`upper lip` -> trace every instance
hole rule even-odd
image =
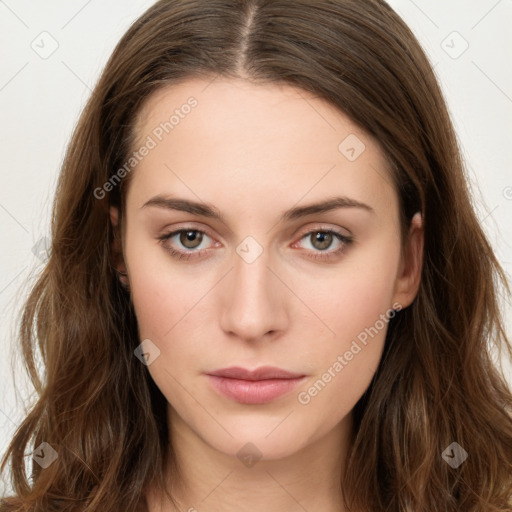
[[[292,379],[305,376],[302,374],[295,373],[276,367],[268,366],[264,366],[251,370],[240,367],[230,367],[208,372],[208,375],[244,380],[253,381],[271,379]]]

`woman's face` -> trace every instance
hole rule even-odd
[[[150,374],[169,403],[169,418],[175,427],[195,436],[219,452],[234,456],[248,442],[262,458],[275,459],[290,455],[350,423],[352,409],[369,385],[382,355],[388,322],[395,312],[409,305],[416,294],[420,270],[421,230],[416,215],[406,258],[401,258],[398,200],[384,157],[376,141],[328,103],[289,86],[253,85],[246,82],[218,78],[212,82],[192,80],[165,89],[152,96],[137,120],[138,143],[127,197],[123,252],[141,342]],[[271,365],[300,377],[271,379],[272,375],[254,375],[252,383],[234,374],[212,378],[211,373],[233,366],[252,370]],[[117,210],[112,209],[112,223],[117,223]]]

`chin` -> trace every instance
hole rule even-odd
[[[229,456],[237,458],[244,465],[249,468],[256,464],[259,461],[265,461],[280,460],[292,455],[299,451],[303,446],[295,439],[288,436],[277,436],[271,440],[263,436],[257,439],[246,436],[241,436],[222,442],[218,445],[212,447]]]
[[[299,424],[287,423],[288,419],[283,420],[290,411],[281,414],[279,418],[268,417],[259,421],[246,415],[239,421],[235,420],[227,421],[219,418],[219,422],[227,431],[221,428],[199,433],[204,441],[218,451],[232,457],[238,457],[241,461],[245,457],[261,460],[275,460],[284,458],[295,453],[304,447],[309,438]]]

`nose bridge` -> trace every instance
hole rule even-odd
[[[222,303],[222,327],[226,332],[230,332],[246,339],[256,339],[271,331],[281,330],[285,327],[286,315],[282,285],[270,269],[271,265],[270,253],[266,250],[251,237],[247,237],[237,248],[233,258],[233,269],[231,273],[229,289]]]

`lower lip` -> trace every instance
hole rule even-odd
[[[291,391],[303,381],[305,377],[289,379],[273,379],[254,381],[243,380],[216,376],[208,375],[211,385],[218,391],[224,395],[240,403],[249,404],[262,404],[267,403]]]

